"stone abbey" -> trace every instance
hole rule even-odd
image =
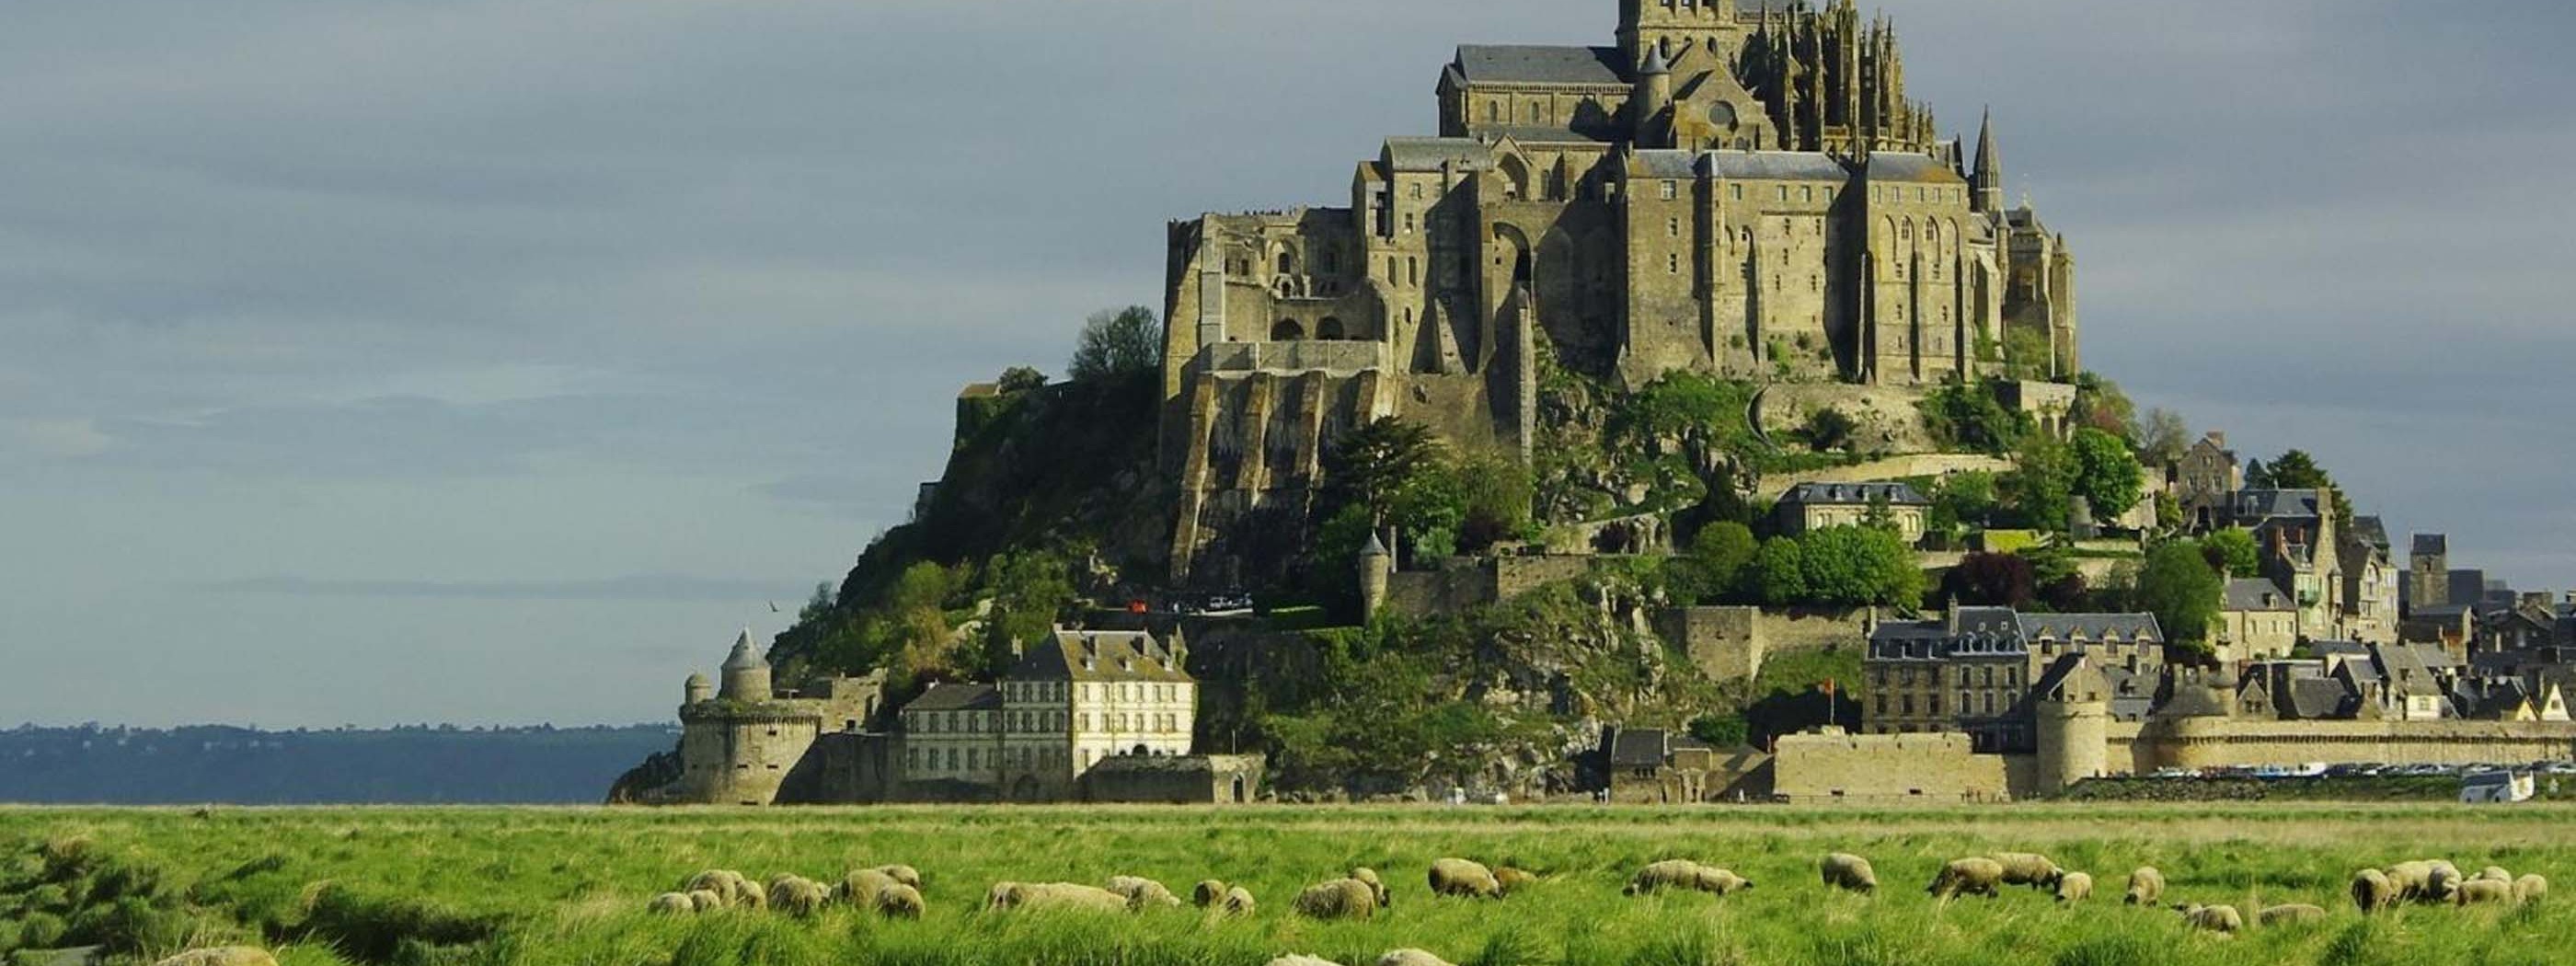
[[[1942,137],[1929,107],[1906,98],[1904,61],[1891,25],[1863,18],[1850,0],[1822,9],[1783,0],[1622,0],[1615,46],[1462,46],[1438,79],[1439,136],[1391,138],[1353,173],[1350,206],[1202,217],[1170,226],[1162,451],[1183,498],[1172,554],[1176,578],[1226,559],[1226,524],[1258,509],[1303,498],[1324,444],[1351,426],[1390,415],[1428,426],[1456,444],[1526,451],[1533,441],[1539,371],[1548,362],[1632,388],[1680,370],[1755,381],[1914,388],[1996,372],[2007,332],[2025,332],[2047,344],[2053,374],[2072,375],[2079,365],[2072,253],[2027,204],[2009,210],[1991,117],[1973,151]]]

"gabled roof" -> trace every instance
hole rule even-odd
[[[1513,45],[1463,45],[1459,47],[1452,68],[1468,83],[1607,86],[1630,86],[1630,67],[1617,47]]]
[[[992,684],[960,684],[938,683],[903,708],[903,712],[931,711],[997,710],[1002,704],[999,690]]]
[[[1666,765],[1674,752],[1684,750],[1712,750],[1710,746],[1687,734],[1680,734],[1661,729],[1621,728],[1612,734],[1609,758],[1613,768],[1656,768]]]
[[[1108,682],[1192,682],[1177,656],[1147,633],[1139,631],[1058,631],[1029,648],[1009,676],[1013,680]]]
[[[2323,499],[2321,492],[2313,489],[2271,490],[2242,490],[2236,496],[2235,513],[2242,520],[2261,522],[2277,519],[2312,520],[2319,518]]]
[[[2391,549],[2391,541],[2382,517],[2375,516],[2354,516],[2347,531],[2351,539],[2363,545],[2371,547],[2385,553]]]
[[[1768,151],[1720,151],[1706,152],[1704,156],[1711,173],[1722,178],[1738,180],[1809,181],[1845,182],[1850,178],[1850,172],[1841,161],[1823,153]]]
[[[2236,578],[2228,581],[2224,594],[2224,610],[2242,612],[2288,612],[2296,609],[2291,597],[2281,591],[2278,585],[2267,579],[2257,578]]]
[[[2412,539],[2412,554],[2419,556],[2447,555],[2447,535],[2435,533],[2432,534],[2415,534]]]
[[[2328,677],[2292,678],[2275,700],[2292,720],[2328,720],[2349,717],[2357,708],[2359,699],[2346,682]]]
[[[1907,482],[1866,482],[1862,483],[1803,483],[1792,488],[1777,501],[1780,506],[1845,506],[1866,505],[1883,500],[1891,506],[1929,506],[1931,502]]]
[[[1864,167],[1866,176],[1873,181],[1897,181],[1960,184],[1966,183],[1951,166],[1927,155],[1900,152],[1871,154]]]
[[[1488,145],[1470,138],[1399,137],[1386,139],[1384,152],[1386,161],[1397,172],[1440,171],[1447,164],[1455,160],[1463,170],[1477,170],[1488,165],[1493,151]]]
[[[2098,642],[2113,638],[2122,643],[2165,643],[2160,628],[2153,614],[2024,614],[2017,618],[2025,639]]]

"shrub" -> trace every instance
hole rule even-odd
[[[32,949],[52,948],[59,944],[67,932],[66,923],[59,916],[45,912],[33,912],[18,919],[17,947]]]

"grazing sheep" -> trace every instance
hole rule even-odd
[[[2510,872],[2499,866],[2490,865],[2484,868],[2472,878],[2512,883],[2516,879]]]
[[[2490,904],[2512,905],[2516,902],[2514,886],[2510,883],[2481,879],[2460,882],[2450,893],[2448,901],[2459,906]]]
[[[901,884],[885,873],[874,869],[863,869],[849,872],[834,888],[833,899],[854,908],[863,909],[876,908],[878,897],[888,889]]]
[[[829,898],[829,892],[821,883],[798,876],[789,875],[775,879],[767,897],[767,905],[783,914],[799,917],[810,917],[821,913]]]
[[[1990,857],[2003,868],[2002,884],[2027,886],[2037,889],[2054,889],[2063,871],[2053,861],[2042,855],[2027,853],[1999,853]]]
[[[1453,966],[1435,955],[1421,949],[1399,949],[1388,952],[1377,961],[1377,966]]]
[[[2257,924],[2266,928],[2288,925],[2312,924],[2324,921],[2328,915],[2325,909],[2311,904],[2285,904],[2268,907],[2259,911],[2256,918]]]
[[[1004,882],[996,884],[988,894],[987,909],[994,911],[1027,910],[1055,910],[1117,912],[1129,911],[1131,907],[1128,898],[1103,888],[1071,883],[1026,883]]]
[[[2546,898],[2549,888],[2548,879],[2538,874],[2525,874],[2514,882],[2514,891],[2517,902],[2530,903],[2538,902]]]
[[[877,892],[871,907],[875,913],[884,918],[919,920],[926,912],[926,904],[920,892],[913,887],[896,882]]]
[[[1256,904],[1253,895],[1245,888],[1238,886],[1228,889],[1218,908],[1227,917],[1243,917],[1252,915],[1256,910]]]
[[[2365,916],[2392,908],[2404,899],[2404,890],[2395,878],[2379,870],[2365,869],[2354,874],[2349,893],[2357,909]]]
[[[1355,878],[1342,878],[1309,886],[1296,897],[1293,906],[1297,913],[1308,918],[1323,920],[1348,919],[1371,919],[1378,907],[1377,890],[1365,881]]]
[[[1826,886],[1867,895],[1873,893],[1878,886],[1873,867],[1865,858],[1845,853],[1831,853],[1820,861],[1820,877]]]
[[[1667,860],[1651,864],[1640,871],[1623,891],[1625,895],[1641,895],[1667,888],[1678,888],[1707,892],[1721,897],[1753,888],[1754,883],[1730,871],[1687,860]]]
[[[690,878],[682,887],[682,892],[710,891],[718,895],[728,906],[741,905],[740,896],[749,891],[757,891],[740,873],[727,870],[713,869],[704,871]]]
[[[1753,882],[1726,869],[1706,866],[1701,866],[1694,887],[1701,891],[1724,897],[1738,891],[1750,890],[1755,887]]]
[[[889,864],[877,867],[873,870],[883,874],[902,884],[918,890],[922,887],[922,877],[918,870],[907,864]]]
[[[1442,858],[1432,863],[1427,874],[1429,888],[1435,896],[1454,896],[1480,898],[1498,898],[1502,890],[1492,871],[1483,864],[1464,859]]]
[[[2242,916],[2234,907],[2225,905],[2207,906],[2193,904],[2180,908],[2185,924],[2192,928],[2231,936],[2245,928]]]
[[[2124,898],[2125,904],[2153,906],[2159,904],[2166,887],[2165,879],[2159,869],[2148,866],[2137,869],[2130,875]]]
[[[154,966],[278,966],[275,958],[267,950],[245,946],[226,946],[188,950],[160,961]]]
[[[1291,955],[1277,958],[1271,961],[1266,966],[1339,966],[1339,964],[1316,957],[1305,955]]]
[[[703,913],[717,911],[727,907],[727,902],[724,896],[712,890],[700,889],[689,892],[687,896],[696,912]]]
[[[2055,900],[2062,905],[2087,901],[2092,897],[2094,885],[2093,879],[2088,873],[2078,872],[2067,872],[2060,876],[2055,891]]]
[[[2466,879],[2456,867],[2444,862],[2433,863],[2421,900],[2430,903],[2450,903]]]
[[[656,914],[669,915],[680,915],[691,914],[697,911],[688,894],[675,892],[659,894],[648,903],[648,911]]]
[[[1229,886],[1222,881],[1210,879],[1198,882],[1193,888],[1192,903],[1199,908],[1208,908],[1222,901],[1226,895]]]
[[[1160,882],[1141,877],[1123,875],[1110,878],[1106,884],[1107,889],[1126,898],[1131,909],[1138,910],[1157,907],[1170,908],[1182,905],[1181,900]]]
[[[1366,867],[1354,867],[1348,877],[1365,884],[1371,889],[1375,903],[1382,908],[1391,907],[1391,895],[1378,874],[1373,869]]]
[[[1538,882],[1538,876],[1530,872],[1509,866],[1495,868],[1494,874],[1502,895],[1507,896]]]
[[[1984,895],[1990,898],[1998,898],[2005,876],[2005,870],[1997,860],[1986,858],[1967,858],[1953,861],[1945,866],[1927,889],[1928,893],[1945,902],[1960,895]]]
[[[2419,901],[2428,894],[2428,884],[2434,869],[2433,863],[2421,861],[2409,861],[2390,866],[2383,872],[2395,888],[2399,901]]]

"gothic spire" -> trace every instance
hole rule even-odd
[[[2004,179],[1999,160],[1999,148],[1990,106],[1985,114],[1979,139],[1974,177],[1974,210],[1984,213],[2000,212],[2004,195]]]

